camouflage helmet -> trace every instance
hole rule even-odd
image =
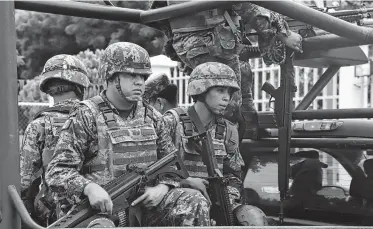
[[[145,85],[145,89],[143,97],[144,101],[149,102],[150,102],[150,99],[158,95],[158,94],[169,86],[172,85],[168,77],[165,73],[159,73],[155,74],[155,73],[151,75],[150,75],[148,79],[146,80]]]
[[[87,70],[85,66],[77,57],[64,54],[56,55],[51,58],[45,63],[44,68],[41,74],[42,79],[39,86],[42,92],[47,93],[47,89],[45,86],[47,82],[53,79],[58,79],[67,81],[78,85],[87,88],[90,84],[90,79],[89,81]]]
[[[148,76],[152,73],[151,68],[150,58],[148,53],[145,49],[138,45],[133,43],[127,42],[118,42],[110,45],[106,48],[100,60],[100,66],[99,64],[98,74],[99,78],[105,79],[107,80],[111,78],[113,74],[118,72],[127,73],[138,74]]]
[[[268,226],[269,224],[266,216],[264,212],[259,208],[255,206],[251,205],[239,205],[234,211],[234,213],[237,217],[238,224],[244,226]]]
[[[234,91],[238,91],[240,89],[238,85],[235,73],[230,67],[224,64],[216,62],[206,62],[195,67],[190,76],[188,84],[188,95],[191,96],[202,94],[212,87],[219,86],[230,87],[234,89]]]

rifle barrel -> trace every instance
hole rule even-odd
[[[266,0],[264,1],[250,1],[252,3],[274,11],[292,18],[303,22],[326,31],[346,38],[360,42],[364,42],[373,43],[373,29],[365,27],[358,26],[328,14],[318,11],[304,5],[288,0],[274,1]]]
[[[367,8],[363,10],[359,9],[355,10],[343,10],[332,12],[328,12],[329,15],[336,17],[344,16],[348,16],[355,15],[360,13],[369,12],[367,13],[373,12],[373,8]]]

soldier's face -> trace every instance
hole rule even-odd
[[[225,110],[230,100],[231,96],[231,92],[230,88],[217,86],[218,87],[213,87],[207,91],[206,95],[205,96],[205,101],[210,108],[211,109],[218,114],[222,114]]]
[[[144,85],[145,80],[145,76],[143,75],[134,74],[120,73],[119,76],[121,89],[125,97],[130,101],[137,101],[141,100],[145,89],[145,83]]]

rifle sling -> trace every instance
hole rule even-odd
[[[207,131],[201,121],[196,111],[194,106],[192,106],[188,108],[188,114],[192,122],[197,129],[198,134],[200,135],[206,132],[208,132]],[[215,155],[215,153],[214,152],[212,156],[213,160],[213,167],[216,168],[217,168],[217,163]],[[207,165],[206,162],[207,161],[204,161],[205,156],[204,158],[201,154],[204,164]],[[205,144],[208,144],[213,145],[213,143],[211,142],[209,142]],[[211,137],[210,139],[206,138],[206,141],[210,140],[211,141]],[[201,153],[210,153],[208,152],[198,152]]]
[[[197,129],[198,134],[204,134],[202,133],[206,132],[205,128],[196,111],[194,107],[195,106],[190,106],[192,107],[189,107],[187,112],[188,112],[190,118],[194,125]]]

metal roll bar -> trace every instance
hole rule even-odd
[[[276,1],[266,0],[264,1],[253,1],[253,3],[266,8],[287,16],[294,19],[301,21],[326,31],[337,35],[361,42],[366,42],[373,43],[373,29],[359,26],[353,24],[340,19],[322,12],[316,10],[299,3],[297,3],[291,0],[286,0]]]
[[[163,20],[188,14],[224,6],[232,5],[233,1],[194,1],[177,4],[156,9],[147,10],[147,11],[97,5],[86,3],[74,2],[42,1],[38,2],[34,1],[15,1],[15,7],[19,9],[50,13],[60,14],[73,16],[104,19],[109,20],[122,21],[147,24],[148,23]],[[264,1],[250,1],[252,3],[280,13],[294,19],[299,20],[326,31],[358,42],[369,43],[373,43],[373,29],[358,26],[321,12],[290,0],[285,0],[277,1],[268,0]]]
[[[292,138],[290,141],[290,146],[293,148],[313,148],[317,145],[318,148],[329,148],[342,149],[346,148],[361,149],[373,149],[373,139],[349,138],[342,138],[344,139],[336,138]],[[241,147],[245,148],[256,147],[278,147],[280,143],[279,139],[275,138],[265,138],[258,140],[253,140],[243,139]]]

